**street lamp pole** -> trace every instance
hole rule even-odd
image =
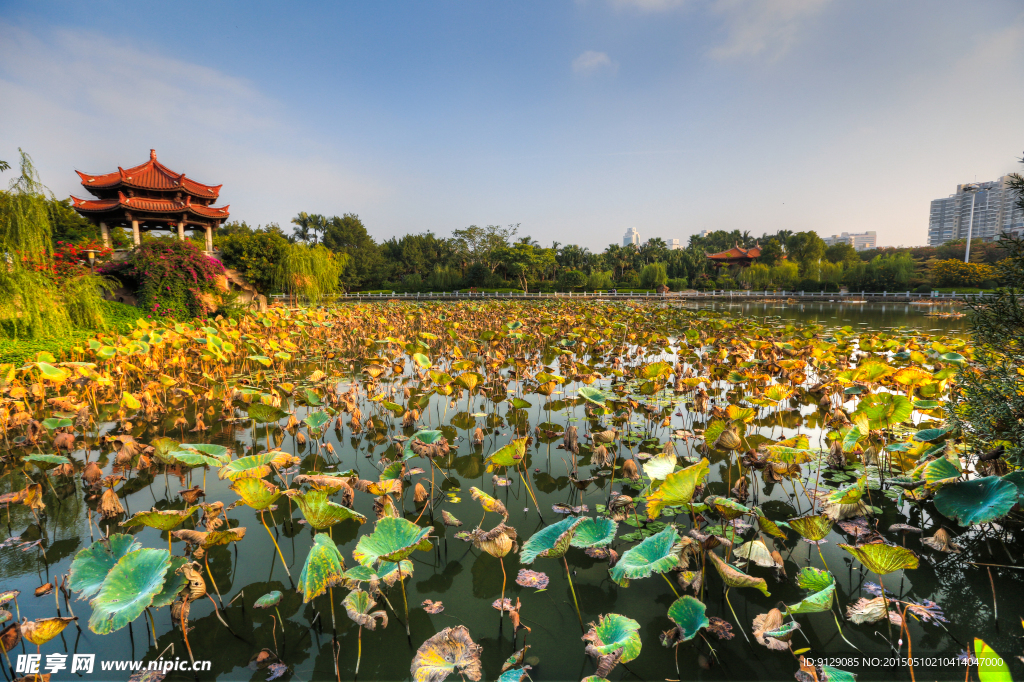
[[[976,183],[971,183],[962,187],[964,192],[970,192],[972,196],[972,200],[969,223],[964,260],[965,263],[969,263],[972,235],[973,237],[973,219],[975,210],[975,206],[977,194],[982,188]]]

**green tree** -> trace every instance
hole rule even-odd
[[[255,230],[247,232],[236,231],[219,240],[219,246],[224,265],[237,271],[262,294],[266,295],[274,292],[275,283],[279,277],[278,270],[280,265],[284,260],[289,249],[289,243],[285,237],[278,232],[266,230]]]
[[[818,261],[825,257],[826,246],[823,240],[813,231],[796,233],[787,240],[786,246],[791,260],[799,264],[801,270],[805,269],[808,263]]]
[[[323,236],[322,244],[335,253],[344,254],[348,257],[348,265],[344,270],[341,280],[346,289],[351,290],[366,286],[374,281],[383,262],[377,245],[357,215],[350,212],[339,218],[335,216],[329,219]]]
[[[562,273],[560,280],[563,287],[572,290],[580,289],[588,284],[588,276],[580,270],[569,270]]]
[[[640,281],[642,286],[646,288],[654,288],[666,285],[668,278],[666,269],[663,263],[651,263],[643,267],[640,276]]]
[[[830,263],[855,263],[861,260],[860,256],[854,247],[845,241],[828,246],[825,250],[824,256]]]
[[[761,256],[756,260],[769,267],[776,265],[779,261],[783,259],[784,251],[782,244],[777,238],[772,238],[765,241],[761,246]]]

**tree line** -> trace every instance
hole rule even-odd
[[[555,242],[546,247],[528,235],[520,235],[521,225],[473,225],[455,230],[446,238],[429,231],[376,241],[357,214],[329,217],[301,212],[292,221],[290,234],[276,224],[252,227],[241,221],[224,225],[214,240],[226,262],[263,290],[273,286],[272,269],[289,243],[303,243],[349,257],[338,284],[347,291],[439,292],[466,289],[516,289],[525,291],[635,289],[666,285],[672,290],[697,289],[769,289],[837,291],[841,285],[854,290],[900,290],[949,286],[974,287],[994,286],[995,264],[1007,255],[998,244],[974,240],[970,265],[950,269],[945,261],[962,260],[965,247],[963,240],[938,247],[886,248],[858,251],[847,243],[829,245],[813,231],[781,231],[755,238],[749,231],[718,231],[691,236],[686,247],[673,249],[663,240],[655,237],[636,247],[611,244],[599,253],[580,245]],[[717,267],[706,256],[735,247],[760,247],[761,255],[751,267]]]

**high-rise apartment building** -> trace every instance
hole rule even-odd
[[[631,227],[626,232],[623,238],[623,246],[630,246],[630,245],[638,247],[641,245],[641,242],[639,233],[635,227]]]
[[[1004,233],[1021,233],[1024,229],[1024,214],[1015,206],[1016,196],[1008,187],[1009,176],[1003,176],[995,181],[958,185],[956,193],[944,198],[933,200],[930,206],[928,236],[928,246],[938,246],[949,241],[966,239],[970,230],[973,238],[994,240]],[[972,184],[980,188],[975,192],[970,191]],[[973,202],[973,228],[971,216]]]
[[[683,247],[679,239],[675,238],[670,239],[665,239],[667,245],[669,250],[679,250],[683,248]]]
[[[835,235],[823,238],[824,243],[829,246],[840,243],[847,243],[854,247],[858,251],[877,248],[877,236],[876,231],[867,231],[863,233],[853,233],[843,232],[839,235]]]

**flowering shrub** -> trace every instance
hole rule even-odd
[[[124,265],[105,268],[106,273],[115,274],[135,281],[139,307],[149,316],[182,319],[201,317],[212,311],[203,296],[216,290],[216,277],[224,275],[224,267],[220,262],[207,256],[191,242],[170,239],[159,239],[145,242],[134,250],[129,260]]]
[[[100,241],[93,241],[77,244],[58,241],[53,254],[52,274],[59,281],[89,273],[88,260],[86,250],[96,251],[95,260],[109,258],[112,253],[112,249],[104,246]]]
[[[933,263],[931,270],[932,278],[935,285],[939,287],[981,287],[987,282],[997,279],[997,269],[990,265],[972,262],[966,263],[957,259],[948,259]]]

